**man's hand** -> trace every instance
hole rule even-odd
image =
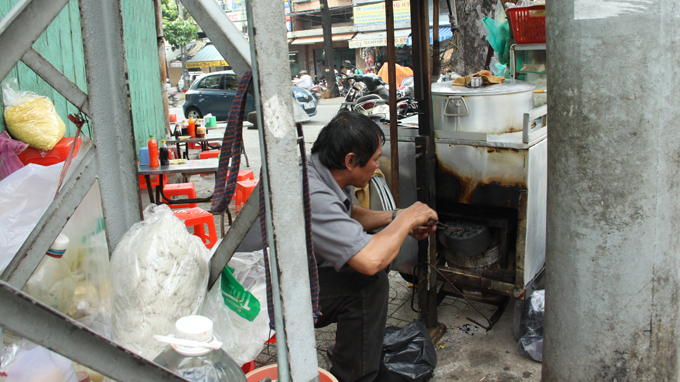
[[[424,239],[436,231],[436,226],[431,219],[438,219],[437,213],[427,205],[421,202],[416,202],[407,209],[399,211],[398,216],[399,217],[412,219],[411,228],[408,233],[419,241]]]

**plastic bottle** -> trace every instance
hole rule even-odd
[[[195,120],[192,118],[190,118],[188,124],[188,132],[192,139],[196,137],[195,132]]]
[[[154,362],[172,371],[178,375],[192,382],[219,382],[223,381],[240,382],[247,382],[244,373],[232,358],[222,349],[214,350],[209,348],[184,346],[173,344],[154,359]],[[208,317],[193,315],[180,318],[175,325],[175,338],[205,343],[209,343],[216,340],[213,334],[213,323]]]
[[[166,141],[165,140],[161,140],[160,155],[160,164],[163,165],[168,165],[170,164],[169,159],[169,154],[168,149],[166,145]]]
[[[158,152],[158,146],[157,142],[154,137],[154,135],[150,135],[150,138],[148,142],[149,159],[149,166],[152,167],[159,167]]]
[[[70,269],[63,257],[69,243],[69,239],[65,234],[60,234],[45,255],[31,277],[24,286],[23,291],[47,305],[64,314],[68,312],[74,297],[75,283]]]

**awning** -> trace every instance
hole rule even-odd
[[[313,44],[325,41],[323,35],[317,36],[303,37],[297,38],[290,44],[294,45]],[[334,34],[332,37],[332,41],[343,41],[350,40],[356,33],[345,33],[343,34]]]
[[[383,46],[387,46],[387,34],[386,30],[381,32],[372,32],[360,33],[353,39],[349,43],[349,48],[378,47]],[[395,40],[395,46],[401,46],[406,44],[411,31],[410,29],[402,29],[400,30],[395,30],[394,34]]]
[[[439,30],[439,36],[438,40],[443,41],[452,37],[453,35],[450,27],[446,26],[448,27],[440,27]],[[433,28],[430,28],[429,39],[431,45],[433,42]],[[410,46],[412,45],[412,37],[409,37],[408,40],[407,45]]]
[[[228,66],[228,64],[220,54],[217,50],[214,45],[210,44],[211,45],[207,45],[186,63],[186,67],[189,68],[214,67],[219,66]]]

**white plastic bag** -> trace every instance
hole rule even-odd
[[[200,314],[210,318],[213,322],[215,333],[223,343],[222,347],[238,364],[242,365],[255,359],[262,350],[265,343],[273,333],[269,330],[269,319],[267,309],[266,286],[263,253],[261,250],[250,253],[235,253],[229,263],[234,270],[233,275],[245,289],[253,294],[260,302],[261,309],[256,318],[251,322],[243,318],[226,306],[222,297],[221,280],[220,278],[208,293]]]
[[[196,313],[204,299],[206,293],[209,274],[209,252],[200,239],[188,232],[185,226],[173,213],[167,205],[158,206],[151,204],[144,210],[145,220],[134,225],[124,236],[112,255],[110,267],[113,295],[112,339],[123,346],[151,360],[167,346],[153,339],[153,335],[163,335],[174,332],[174,324],[179,318]]]
[[[75,370],[71,361],[64,357],[47,349],[36,345],[26,340],[22,340],[7,347],[4,351],[2,358],[2,365],[0,368],[0,375],[6,374],[6,382],[78,382]]]
[[[0,182],[0,272],[4,269],[14,256],[36,225],[53,200],[64,163],[63,162],[48,166],[30,164],[16,171]],[[77,166],[87,150],[80,150],[79,154],[73,160],[67,174],[66,180]]]

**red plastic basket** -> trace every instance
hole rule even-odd
[[[505,11],[510,21],[510,26],[517,44],[546,43],[545,7],[545,5],[534,5],[536,6],[510,8]]]

